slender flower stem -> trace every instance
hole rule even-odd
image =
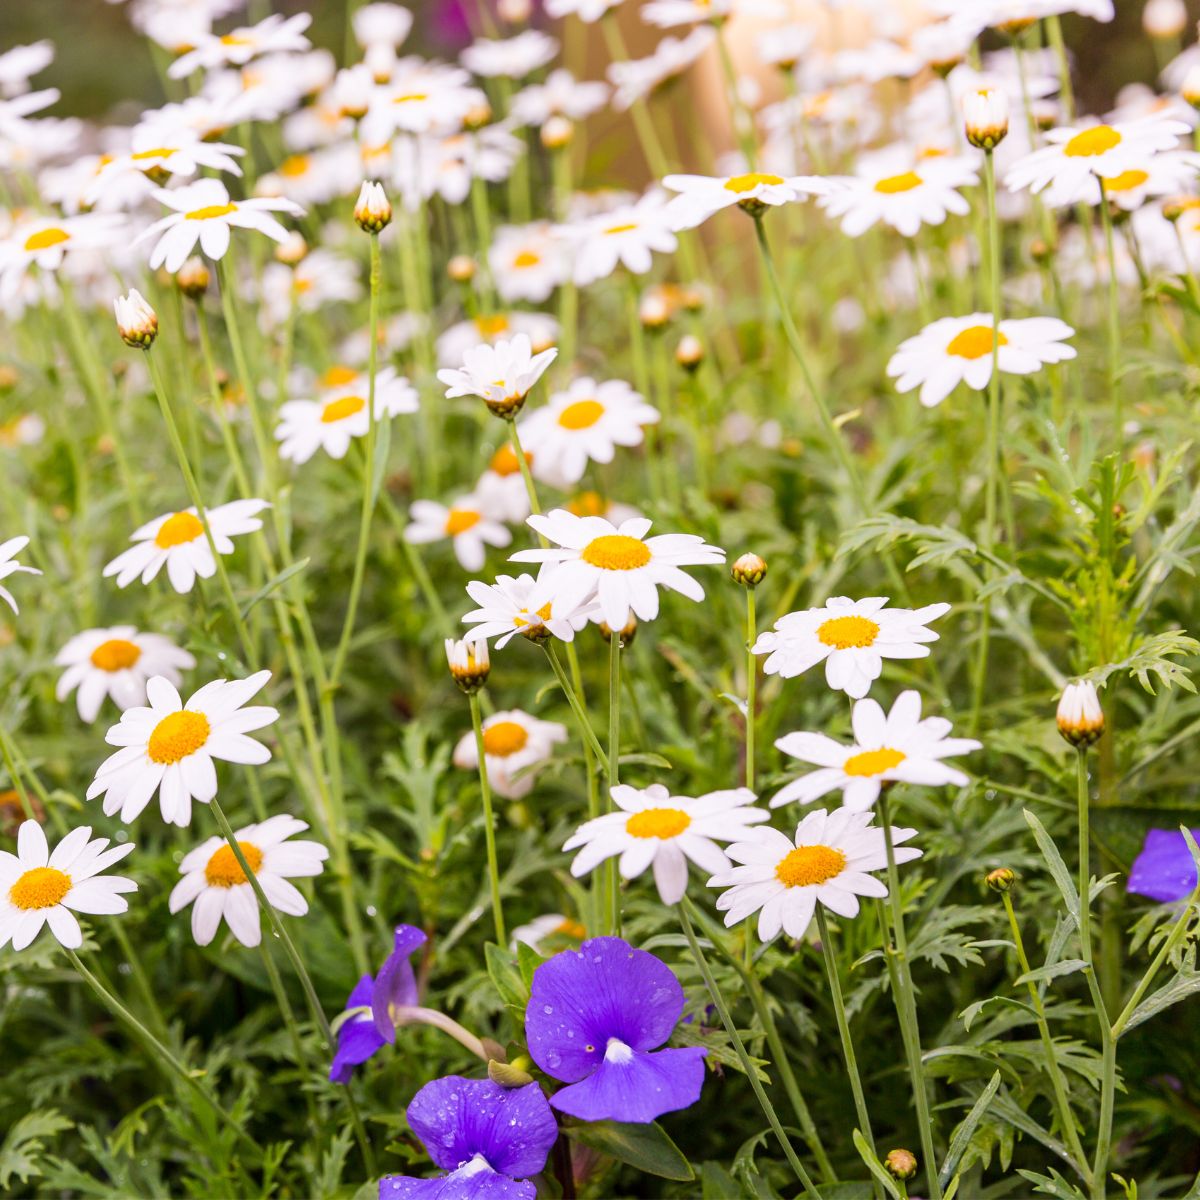
[[[479,692],[471,692],[469,699],[476,749],[484,819],[485,840],[492,908],[497,944],[502,947],[508,946],[500,895],[498,862],[495,837],[495,827],[491,789],[487,776],[486,753],[482,724]]]
[[[305,1052],[301,1033],[290,1001],[286,993],[283,982],[268,946],[260,943],[260,955],[279,1009],[289,1033],[298,1070],[305,1071],[308,1057]],[[314,1134],[317,1130],[317,1116],[311,1092],[302,1088],[305,1092],[310,1128]]]
[[[516,457],[517,463],[524,483],[532,514],[540,515],[542,511],[540,506],[534,481],[528,460],[523,450],[516,421],[510,418],[506,421],[510,444]],[[542,545],[546,545],[545,539],[539,535]]]
[[[605,812],[612,812],[611,790],[619,784],[621,670],[621,631],[612,629],[609,636],[609,746],[607,758],[608,787],[605,800]],[[617,862],[617,858],[610,858],[605,866],[608,901],[606,906],[609,933],[620,933],[620,901]]]
[[[1088,754],[1086,745],[1080,745],[1076,751],[1077,805],[1078,821],[1078,881],[1080,912],[1080,932],[1082,956],[1088,963],[1092,962],[1090,902],[1090,842],[1089,819],[1090,802],[1088,768]]]
[[[586,745],[601,763],[607,764],[607,757],[592,727],[586,711],[558,656],[552,640],[547,640],[542,644],[560,687],[570,706],[578,722],[581,735]],[[594,816],[599,814],[588,814]]]
[[[670,172],[669,163],[651,116],[646,98],[638,97],[629,107],[635,129],[646,163],[654,177],[659,181]],[[601,18],[600,25],[611,58],[618,62],[629,61],[629,55],[614,12],[610,11]]]
[[[1123,415],[1122,390],[1118,380],[1121,344],[1118,284],[1116,268],[1113,225],[1105,181],[1102,177],[1098,177],[1100,192],[1100,210],[1105,242],[1105,249],[1108,280],[1107,296],[1108,302],[1108,383],[1113,412],[1115,437],[1120,445],[1123,435]]]
[[[684,933],[695,961],[757,1100],[791,1167],[811,1200],[820,1200],[820,1196],[809,1174],[798,1157],[764,1089],[733,1020],[727,1003],[713,975],[699,943],[684,904],[680,903],[676,908]]]
[[[728,46],[722,21],[716,25],[716,41],[720,63],[725,82],[727,103],[731,125],[749,170],[753,172],[756,168],[757,155],[753,129],[753,121],[741,99],[738,89],[738,77]]]
[[[440,1011],[420,1006],[395,1006],[389,1011],[397,1028],[412,1024],[425,1024],[437,1028],[452,1038],[485,1063],[493,1057],[480,1039],[446,1014]]]
[[[755,592],[752,587],[746,587],[746,642],[747,664],[747,707],[745,719],[745,786],[752,791],[755,786],[755,748],[757,660],[752,648],[757,639],[757,630]]]

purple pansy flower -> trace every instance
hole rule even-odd
[[[476,1080],[452,1076],[428,1082],[416,1095],[406,1111],[410,1126],[424,1145],[434,1163],[450,1173],[430,1180],[398,1175],[385,1176],[380,1183],[380,1200],[536,1200],[536,1187],[526,1179],[542,1170],[558,1132],[556,1120],[538,1084],[508,1090],[489,1079]]]
[[[370,1012],[359,1012],[347,1019],[338,1029],[337,1046],[329,1076],[332,1082],[349,1083],[354,1067],[366,1061],[385,1044],[395,1040],[395,1025],[390,1014],[393,1007],[417,1005],[418,1001],[416,980],[409,956],[428,939],[422,930],[409,924],[396,927],[393,949],[374,980],[370,974],[362,976],[348,997],[346,1009],[369,1008]]]
[[[1147,832],[1143,848],[1133,863],[1127,883],[1127,891],[1148,897],[1160,902],[1173,902],[1187,898],[1197,885],[1197,870],[1182,832],[1178,830],[1151,829]],[[1191,835],[1200,842],[1200,829],[1194,829]]]
[[[649,1123],[665,1112],[689,1107],[698,1099],[703,1082],[705,1049],[697,1047],[658,1050],[673,1032],[684,1007],[684,991],[670,969],[656,957],[616,937],[596,937],[583,942],[578,951],[565,950],[540,965],[534,973],[526,1018],[526,1038],[531,1057],[544,1072],[570,1085],[553,1094],[550,1103],[560,1111],[582,1119]]]

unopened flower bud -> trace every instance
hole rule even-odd
[[[670,316],[670,307],[664,296],[653,291],[643,296],[639,304],[638,314],[640,322],[645,329],[656,332],[664,327]]]
[[[529,1061],[522,1056],[514,1059],[512,1063],[503,1063],[495,1059],[488,1060],[487,1073],[490,1080],[502,1087],[511,1089],[525,1086],[534,1081],[532,1075],[525,1069]]]
[[[1172,223],[1178,222],[1196,203],[1194,198],[1182,195],[1168,197],[1162,201],[1162,214],[1165,219]]]
[[[9,364],[0,365],[0,393],[11,391],[18,384],[20,377],[18,371]]]
[[[1009,101],[1006,93],[996,88],[983,88],[970,91],[964,97],[962,103],[966,136],[971,145],[990,152],[1007,136],[1009,125]]]
[[[1200,63],[1188,70],[1180,89],[1180,93],[1183,99],[1194,108],[1200,109]]]
[[[892,1149],[885,1157],[884,1166],[893,1177],[902,1180],[907,1180],[914,1177],[918,1168],[918,1162],[916,1156],[910,1151],[906,1149]]]
[[[525,24],[531,17],[533,9],[531,0],[498,0],[497,13],[501,20],[511,25]]]
[[[279,262],[289,266],[294,266],[301,262],[308,253],[308,245],[303,236],[297,231],[291,231],[284,242],[276,245],[274,256]]]
[[[1048,262],[1052,258],[1054,251],[1053,246],[1045,240],[1041,238],[1036,238],[1030,244],[1030,255],[1034,262],[1041,264]]]
[[[445,649],[450,672],[460,690],[468,695],[479,691],[487,682],[490,672],[490,659],[486,640],[467,641],[451,639],[445,639]]]
[[[460,254],[452,257],[447,264],[447,276],[455,283],[466,285],[471,283],[475,276],[477,269],[476,262],[468,255]]]
[[[122,338],[129,347],[148,350],[158,334],[158,318],[152,307],[136,289],[131,289],[127,296],[119,297],[114,301],[114,309],[118,330]]]
[[[632,641],[636,633],[638,623],[636,617],[631,613],[625,625],[618,633],[619,638],[623,646],[628,646]],[[601,634],[606,642],[611,642],[613,635],[613,629],[605,622],[601,621],[598,626]]]
[[[362,230],[376,236],[391,222],[393,214],[392,207],[381,184],[377,182],[364,181],[354,208],[354,219]]]
[[[1142,16],[1143,28],[1150,38],[1165,40],[1177,38],[1183,34],[1187,26],[1188,16],[1186,5],[1182,0],[1147,0]]]
[[[201,258],[194,256],[185,261],[175,276],[175,283],[181,293],[191,299],[196,300],[203,296],[208,289],[211,277],[209,269]]]
[[[736,559],[732,565],[731,570],[732,578],[741,585],[747,588],[755,588],[765,578],[768,569],[765,560],[755,553],[745,553]]]
[[[1011,890],[1016,880],[1016,874],[1012,869],[1005,867],[1000,867],[989,872],[985,877],[986,886],[991,890],[1002,893]]]
[[[698,368],[704,357],[704,347],[700,339],[693,335],[689,334],[681,338],[676,349],[676,361],[679,366],[688,371],[693,371]]]
[[[1031,100],[1029,110],[1037,129],[1042,132],[1046,132],[1062,124],[1063,118],[1062,108],[1052,99]]]
[[[569,145],[573,138],[574,132],[574,124],[569,118],[559,115],[551,115],[542,126],[540,132],[540,139],[544,148],[551,151],[560,150]]]
[[[1104,732],[1105,718],[1093,683],[1085,680],[1067,684],[1059,701],[1056,718],[1057,727],[1061,735],[1073,746],[1086,747],[1098,740]]]
[[[484,101],[472,106],[463,116],[463,125],[465,129],[474,131],[482,128],[490,123],[493,118],[493,112],[490,105]]]

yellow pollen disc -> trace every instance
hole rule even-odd
[[[163,550],[194,541],[205,533],[203,525],[196,515],[188,512],[176,512],[163,523],[154,538],[155,545]]]
[[[151,149],[135,153],[130,156],[133,161],[144,161],[157,158],[168,158],[176,152],[173,148],[161,147]]]
[[[601,536],[592,540],[582,551],[581,557],[584,562],[604,570],[633,570],[644,566],[651,561],[651,552],[643,542],[630,536],[617,534]]]
[[[418,102],[427,100],[429,96],[425,93],[412,93],[395,97],[394,103],[399,104],[411,102]]]
[[[605,406],[598,401],[590,399],[575,402],[569,405],[561,411],[558,417],[558,422],[561,427],[572,430],[580,430],[592,427],[601,419],[605,412]]]
[[[636,223],[627,223],[609,227],[603,231],[605,234],[612,235],[628,232],[634,230],[638,227]]]
[[[291,178],[300,177],[308,173],[311,165],[309,157],[302,154],[287,157],[280,165],[278,169],[278,174]]]
[[[159,764],[174,764],[206,745],[211,729],[208,719],[204,714],[184,709],[170,714],[162,719],[152,732],[147,745],[147,754],[152,761]]]
[[[0,816],[9,811],[23,814],[24,810],[21,799],[21,795],[14,789],[8,789],[0,792]]]
[[[581,940],[586,937],[586,928],[579,922],[568,917],[552,930],[553,934],[565,936]]]
[[[225,843],[214,852],[205,868],[205,879],[209,886],[227,888],[248,882],[248,878],[229,845]],[[238,846],[252,872],[257,875],[262,865],[263,853],[259,848],[251,843],[238,841]]]
[[[1100,155],[1114,148],[1122,142],[1122,135],[1109,125],[1099,125],[1083,131],[1070,139],[1064,147],[1064,154],[1071,157],[1092,157]]]
[[[320,419],[322,423],[332,424],[353,416],[362,411],[366,406],[366,402],[362,397],[351,395],[329,402],[324,405]]]
[[[818,640],[822,643],[840,650],[869,647],[873,644],[880,630],[879,624],[863,616],[851,615],[827,619],[817,629]]]
[[[314,285],[313,280],[296,276],[293,280],[293,290],[298,294],[305,294],[311,291]]]
[[[722,185],[725,189],[738,194],[746,193],[761,185],[778,185],[784,182],[783,178],[773,174],[755,173],[749,173],[730,178]]]
[[[490,462],[490,471],[502,477],[510,477],[519,471],[519,463],[515,452],[509,444],[503,444],[495,453]],[[532,456],[526,452],[526,461],[530,463]]]
[[[1105,189],[1110,192],[1122,192],[1135,190],[1147,182],[1149,178],[1148,173],[1142,170],[1132,169],[1113,177],[1104,178]]]
[[[99,669],[110,673],[130,668],[136,664],[140,658],[142,651],[135,643],[124,639],[111,639],[104,642],[93,651],[90,657],[92,664]]]
[[[474,323],[480,335],[486,338],[494,337],[509,330],[509,318],[501,313],[493,315],[482,315],[475,318]]]
[[[791,851],[778,864],[775,871],[776,878],[788,887],[812,886],[824,883],[840,874],[847,864],[843,851],[823,845],[799,846]]]
[[[978,359],[993,352],[993,330],[989,327],[980,325],[967,328],[955,336],[946,348],[948,354],[969,359]],[[997,338],[999,346],[1008,345],[1008,338],[1000,331]]]
[[[253,45],[253,40],[244,36],[240,36],[236,34],[228,34],[220,37],[220,42],[224,45],[232,47],[240,47]]]
[[[921,176],[914,172],[911,171],[881,179],[874,184],[874,191],[884,194],[894,194],[908,192],[918,187],[924,182]]]
[[[17,878],[9,893],[9,899],[16,908],[24,910],[35,910],[48,908],[59,904],[72,887],[72,881],[68,874],[50,867],[38,867],[27,871]]]
[[[626,832],[632,836],[643,839],[656,838],[664,840],[674,838],[686,830],[691,824],[691,817],[681,810],[666,807],[648,809],[632,814],[626,822]]]
[[[871,777],[879,775],[897,766],[908,757],[905,753],[893,748],[886,747],[875,750],[862,752],[847,759],[843,766],[845,774],[858,777]]]
[[[514,615],[513,622],[516,627],[521,628],[528,626],[534,623],[532,618],[536,618],[539,623],[543,623],[551,618],[552,602],[547,602],[533,614],[527,609],[522,609],[519,614]]]
[[[329,388],[345,386],[355,380],[359,372],[350,367],[342,365],[335,365],[327,369],[321,376],[322,385]]]
[[[452,537],[469,530],[479,523],[482,518],[480,513],[474,510],[453,508],[448,513],[445,528],[446,535]]]
[[[492,757],[507,757],[523,749],[528,741],[528,731],[521,724],[511,721],[500,721],[492,724],[482,731],[485,755]]]
[[[535,253],[528,251],[522,251],[513,258],[512,266],[519,268],[529,268],[538,265],[541,261],[541,257]]]
[[[66,230],[56,227],[50,227],[39,231],[33,234],[25,241],[24,248],[28,251],[40,251],[60,244],[69,240],[70,235]]]
[[[236,205],[231,203],[220,205],[211,205],[187,212],[184,217],[189,220],[203,220],[220,218],[236,211]]]
[[[601,495],[594,491],[586,491],[578,495],[567,504],[568,511],[577,516],[603,516],[608,510],[608,505]]]

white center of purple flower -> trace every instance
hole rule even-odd
[[[472,1158],[458,1168],[456,1175],[470,1177],[492,1169],[490,1165],[482,1153],[477,1152]]]
[[[616,1037],[609,1037],[605,1053],[605,1061],[617,1065],[624,1065],[631,1061],[634,1053],[630,1047]]]

